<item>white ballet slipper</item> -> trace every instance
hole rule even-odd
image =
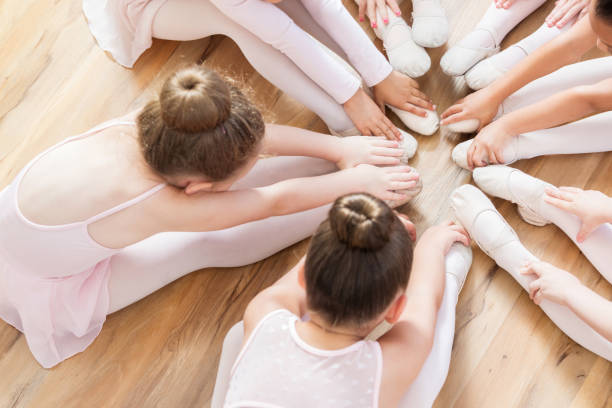
[[[421,192],[422,188],[422,182],[420,176],[416,181],[416,185],[412,188],[404,190],[400,190],[396,192],[406,195],[404,199],[398,200],[384,200],[391,208],[396,208],[401,206],[405,204],[411,200],[415,197]],[[418,174],[415,168],[411,168],[411,172]]]
[[[414,156],[416,152],[418,147],[418,143],[416,139],[410,134],[406,132],[401,129],[397,129],[401,132],[402,137],[399,148],[403,150],[403,154],[400,158],[401,164],[408,164],[408,161]]]
[[[452,132],[459,133],[472,133],[476,131],[480,126],[480,120],[476,119],[469,119],[460,121],[443,126]]]
[[[451,76],[459,76],[463,75],[471,68],[480,61],[493,55],[499,52],[499,46],[491,48],[485,48],[479,47],[475,48],[467,47],[459,45],[455,45],[448,50],[441,58],[440,65],[444,73]]]
[[[437,0],[414,0],[412,17],[413,15],[412,35],[414,42],[422,47],[435,48],[441,46],[448,40],[449,32],[449,27],[445,12]]]
[[[427,114],[425,117],[421,117],[410,112],[402,110],[392,106],[387,105],[399,118],[408,128],[420,134],[429,136],[436,132],[439,127],[439,118],[436,111],[432,111],[426,110]]]
[[[411,29],[402,17],[392,17],[389,24],[384,24],[379,14],[377,21],[377,26],[374,30],[377,36],[382,39],[390,64],[395,69],[413,78],[419,77],[425,74],[429,69],[431,65],[430,57],[424,49],[413,41]],[[401,40],[390,41],[390,33],[393,28],[404,30],[405,34]],[[392,13],[389,7],[387,12]],[[402,25],[402,29],[397,27]]]
[[[486,87],[505,74],[508,70],[500,70],[492,63],[490,57],[473,66],[465,75],[465,79],[468,86],[475,91]]]
[[[453,275],[456,279],[459,288],[459,292],[461,291],[464,285],[466,278],[471,266],[473,257],[471,247],[462,244],[456,241],[451,247],[446,256],[446,273]]]
[[[528,175],[517,169],[502,165],[492,165],[487,167],[478,168],[473,171],[473,177],[476,184],[489,195],[499,197],[517,204],[518,211],[522,218],[528,223],[538,226],[542,226],[551,223],[541,213],[540,207],[543,202],[546,187],[555,188],[552,185],[543,181]]]
[[[474,139],[470,139],[455,146],[451,154],[453,160],[458,166],[463,168],[467,170],[471,170],[468,165],[467,158],[467,154],[470,147]],[[517,155],[517,149],[518,137],[515,137],[510,143],[503,151],[504,164],[511,164],[518,160]]]
[[[337,131],[333,129],[329,128],[330,134],[334,136],[341,137],[355,136],[359,136],[361,135],[358,129],[354,127],[352,128],[341,131]]]
[[[495,208],[490,200],[477,188],[471,185],[466,184],[455,189],[450,197],[452,208],[458,221],[468,232],[473,241],[489,256],[497,261],[498,250],[511,243],[518,240],[516,233],[508,224]],[[482,222],[478,222],[481,217],[486,217]]]

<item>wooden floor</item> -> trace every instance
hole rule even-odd
[[[212,393],[223,335],[240,317],[249,300],[285,272],[305,253],[307,242],[302,242],[258,263],[242,268],[198,270],[121,312],[110,315],[99,337],[86,351],[51,370],[43,370],[31,356],[22,334],[0,321],[0,407],[207,407]],[[189,63],[201,61],[209,67],[222,68],[254,88],[262,105],[273,113],[277,122],[325,132],[325,125],[302,105],[281,93],[254,71],[231,40],[219,37],[187,43],[157,41],[131,71],[121,67],[101,52],[90,35],[77,0],[2,0],[0,4],[0,188],[4,188],[34,155],[60,140],[142,105],[170,72]],[[458,303],[455,342],[449,376],[435,407],[612,407],[612,365],[570,341],[530,300],[508,273],[498,268],[481,250],[475,250],[473,266]],[[404,208],[421,230],[450,216],[447,197],[455,187],[470,181],[470,174],[452,164],[449,155],[459,136],[441,131],[430,137],[418,137],[420,148],[412,163],[421,172],[425,188],[413,204]],[[612,298],[612,286],[604,280],[566,236],[554,226],[536,228],[521,221],[512,205],[498,200],[496,204],[530,250],[543,259],[574,272],[586,284],[607,298]],[[612,195],[612,153],[537,158],[518,163],[518,167],[549,182],[598,189]],[[431,51],[432,69],[419,83],[438,105],[440,112],[468,91],[462,79],[448,78],[438,67],[444,47]],[[492,0],[444,1],[452,26],[451,45],[471,29]],[[509,35],[504,45],[511,44],[535,29],[553,4],[549,1]],[[410,1],[401,6],[405,16],[410,15]],[[353,2],[344,0],[351,12],[357,14]]]

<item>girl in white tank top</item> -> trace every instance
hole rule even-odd
[[[225,350],[234,340],[226,338],[212,406],[217,408],[223,398],[225,407],[368,407],[427,406],[432,404],[444,381],[448,367],[454,329],[454,310],[459,292],[472,261],[466,230],[451,223],[430,228],[425,232],[413,251],[414,227],[410,221],[394,212],[380,200],[363,193],[344,196],[336,200],[329,213],[329,218],[321,224],[313,237],[306,258],[275,284],[255,297],[247,307],[244,317],[244,343],[238,357]],[[230,374],[226,372],[227,361],[236,359]]]

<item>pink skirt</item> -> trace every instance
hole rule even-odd
[[[101,48],[110,53],[119,64],[131,68],[142,53],[152,45],[152,26],[156,13],[167,0],[83,0],[83,10],[88,22],[90,30]]]
[[[86,349],[98,335],[106,318],[109,306],[108,283],[110,272],[110,258],[102,261],[92,268],[78,274],[61,278],[38,278],[21,274],[0,258],[0,318],[22,332],[33,355],[44,368],[49,368]]]

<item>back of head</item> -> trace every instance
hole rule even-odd
[[[412,260],[412,243],[402,223],[390,208],[382,201],[368,194],[361,193],[348,195],[338,198],[329,212],[329,218],[321,224],[313,237],[306,257],[305,276],[308,308],[322,316],[331,325],[358,327],[369,323],[376,318],[393,302],[399,291],[405,290],[408,282]]]
[[[144,157],[148,164],[162,176],[191,175],[202,175],[213,181],[224,180],[245,164],[256,154],[265,129],[262,115],[240,90],[213,71],[200,66],[195,66],[177,71],[166,80],[158,98],[148,103],[138,117],[139,137]]]

